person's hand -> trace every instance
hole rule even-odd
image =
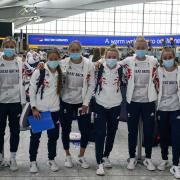
[[[36,118],[38,121],[41,117],[40,112],[36,109],[32,109],[32,111],[34,118]]]
[[[82,105],[81,115],[87,114],[88,112],[88,106],[84,105]]]
[[[45,66],[44,63],[40,62],[37,66],[37,69],[42,70],[43,70]]]
[[[95,70],[98,71],[101,65],[101,64],[98,60],[95,64]]]

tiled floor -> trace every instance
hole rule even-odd
[[[127,130],[126,123],[119,123],[119,129],[116,138],[115,145],[110,157],[113,164],[113,168],[109,170],[106,170],[106,176],[102,177],[98,177],[95,173],[96,167],[95,155],[94,150],[94,144],[89,144],[87,151],[86,156],[91,166],[91,168],[87,170],[82,169],[77,165],[76,161],[78,153],[78,147],[74,145],[71,145],[71,148],[74,160],[75,165],[72,169],[68,169],[63,166],[65,155],[62,147],[61,138],[59,141],[57,151],[57,162],[60,166],[60,170],[55,173],[50,172],[46,164],[47,160],[47,144],[46,146],[47,138],[46,133],[43,133],[39,150],[38,158],[38,162],[40,169],[39,173],[33,175],[29,173],[29,156],[28,152],[29,144],[29,131],[21,132],[21,139],[19,149],[17,156],[17,161],[20,169],[16,172],[12,172],[7,168],[0,169],[0,180],[11,180],[9,179],[18,180],[161,180],[161,179],[165,180],[169,180],[174,179],[171,175],[168,170],[164,172],[154,171],[156,172],[150,172],[145,169],[142,165],[138,165],[135,171],[129,171],[126,169],[128,153],[127,146]],[[158,164],[160,157],[160,149],[160,147],[153,148],[153,153],[152,157],[155,164]],[[9,155],[9,146],[6,141],[5,150],[5,155],[7,159]],[[8,140],[8,132],[5,139]]]

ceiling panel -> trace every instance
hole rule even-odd
[[[20,27],[26,24],[33,23],[35,22],[30,20],[37,17],[41,17],[43,20],[43,22],[46,22],[60,18],[66,17],[85,12],[95,10],[111,7],[137,3],[153,1],[161,1],[159,0],[0,0],[0,21],[5,21],[14,22],[16,28]]]

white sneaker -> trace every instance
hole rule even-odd
[[[72,168],[73,166],[72,157],[70,156],[66,156],[66,157],[65,161],[64,166],[68,168]]]
[[[130,158],[127,166],[127,169],[132,170],[134,170],[136,166],[137,162],[138,161],[134,158]]]
[[[59,168],[55,161],[56,160],[49,160],[48,163],[48,165],[51,171],[55,172],[59,170]]]
[[[89,168],[89,165],[84,157],[79,157],[78,162],[81,166],[82,168],[87,169]]]
[[[18,169],[17,163],[15,158],[11,158],[10,161],[10,170],[15,171],[19,170]]]
[[[162,160],[162,161],[157,167],[158,170],[162,171],[166,170],[166,168],[170,167],[170,164],[168,160]]]
[[[170,171],[174,176],[175,178],[180,179],[180,167],[178,166],[172,166],[170,170]]]
[[[38,169],[36,161],[32,161],[30,164],[30,172],[33,173],[37,173],[38,171]]]
[[[96,169],[96,174],[100,176],[104,176],[105,174],[103,164],[99,164],[98,167],[97,171]]]
[[[144,166],[148,169],[146,170],[152,171],[156,170],[156,168],[153,163],[151,159],[146,158],[143,162]]]
[[[104,157],[103,160],[104,162],[103,163],[105,168],[112,168],[112,165],[110,161],[107,157]]]

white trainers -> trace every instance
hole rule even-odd
[[[66,157],[65,161],[64,166],[68,168],[72,168],[73,166],[72,157],[70,156],[66,156]]]
[[[132,170],[134,170],[136,166],[137,162],[138,161],[134,158],[130,158],[127,166],[127,169]]]
[[[107,157],[104,157],[103,160],[104,162],[103,163],[105,168],[112,168],[112,165],[110,161]]]
[[[51,171],[55,172],[59,170],[59,168],[55,161],[56,160],[49,160],[48,163],[48,165]]]
[[[162,160],[162,161],[157,167],[158,170],[163,171],[167,169],[169,166],[170,168],[170,164],[168,160]]]
[[[10,161],[10,170],[15,171],[19,170],[18,169],[17,163],[15,158],[11,158]]]
[[[170,170],[170,171],[174,176],[175,178],[180,179],[180,167],[178,166],[172,166]]]
[[[153,163],[151,159],[146,158],[143,162],[144,166],[148,169],[146,170],[152,171],[156,170],[156,168]]]
[[[82,168],[87,169],[89,168],[89,165],[84,157],[79,157],[78,162],[81,166]]]
[[[33,173],[37,173],[38,171],[38,169],[36,161],[32,161],[30,164],[30,172]]]
[[[104,168],[103,164],[99,164],[97,170],[96,171],[96,175],[103,176],[105,175]]]

